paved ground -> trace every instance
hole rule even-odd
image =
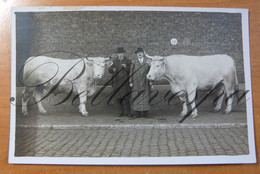
[[[192,128],[156,129],[151,128],[137,129],[99,129],[95,128],[91,129],[48,129],[26,128],[17,128],[16,152],[16,156],[59,157],[156,157],[179,156],[195,156],[218,155],[237,155],[248,154],[247,128],[243,127],[238,128]]]
[[[17,116],[16,137],[16,156],[75,157],[137,157],[144,156],[148,157],[165,156],[188,156],[223,155],[237,155],[248,154],[248,141],[246,116],[244,111],[238,111],[234,112],[229,115],[224,115],[220,113],[211,113],[202,111],[197,119],[187,118],[184,123],[178,123],[179,117],[175,114],[161,115],[151,113],[152,118],[138,118],[133,120],[127,117],[116,117],[115,114],[99,115],[94,115],[87,117],[80,116],[78,113],[70,113],[43,115],[36,115],[28,117]]]
[[[133,120],[127,117],[117,117],[115,113],[109,112],[106,114],[101,114],[97,111],[88,117],[83,117],[77,112],[67,112],[63,113],[53,112],[48,115],[40,115],[35,113],[28,117],[24,117],[18,114],[16,121],[17,134],[16,135],[16,156],[75,157],[137,157],[144,156],[148,157],[173,156],[189,156],[222,155],[237,155],[248,154],[248,143],[246,114],[244,110],[238,109],[228,115],[224,115],[221,113],[213,113],[209,112],[205,109],[201,108],[199,111],[199,116],[195,119],[188,118],[182,123],[177,123],[180,119],[177,110],[171,113],[157,112],[150,112],[151,118],[138,118]]]
[[[151,118],[143,118],[131,119],[127,117],[116,117],[118,110],[115,104],[110,108],[104,103],[96,106],[92,106],[87,102],[87,106],[90,116],[85,118],[79,114],[77,107],[72,107],[69,102],[58,106],[50,106],[46,100],[44,104],[50,114],[41,116],[35,108],[35,106],[29,109],[30,117],[24,117],[20,114],[21,108],[17,107],[16,122],[16,156],[75,157],[138,157],[143,156],[147,157],[172,156],[194,156],[217,155],[237,155],[248,154],[247,119],[245,109],[245,105],[237,105],[234,103],[233,112],[228,115],[222,115],[223,110],[218,113],[209,112],[213,109],[211,98],[198,108],[199,117],[195,119],[187,118],[182,124],[178,123],[180,119],[179,115],[181,111],[181,105],[171,106],[164,102],[152,107],[150,111]]]

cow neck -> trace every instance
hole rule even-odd
[[[97,79],[93,78],[93,83],[91,84],[95,87],[93,88],[96,89],[97,83]]]
[[[94,70],[93,66],[91,66],[87,64],[84,65],[86,65],[86,69],[85,69],[87,77],[88,78],[89,78],[94,81],[95,80],[94,77]]]
[[[164,68],[163,77],[164,77],[170,82],[172,82],[172,77],[170,73],[166,73],[171,71],[168,71],[165,60],[164,62]]]
[[[163,76],[171,83],[173,82],[172,78],[171,78],[170,74],[167,74]]]

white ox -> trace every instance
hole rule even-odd
[[[76,93],[79,97],[80,104],[79,105],[79,109],[80,113],[84,116],[88,115],[85,104],[87,100],[87,97],[93,95],[96,89],[95,83],[95,79],[99,79],[103,76],[106,65],[110,66],[114,63],[109,60],[108,62],[109,58],[96,57],[89,58],[75,59],[61,59],[42,56],[32,57],[27,60],[24,66],[23,81],[24,85],[24,89],[22,95],[22,115],[28,115],[27,107],[29,99],[33,96],[41,114],[47,114],[47,112],[44,108],[41,102],[44,99],[52,93],[65,92],[71,92]],[[43,89],[45,89],[49,92],[43,98]]]
[[[224,94],[227,96],[233,96],[234,91],[237,87],[238,83],[237,78],[236,69],[234,61],[230,56],[226,55],[193,56],[181,55],[173,55],[165,57],[157,56],[150,56],[146,54],[146,58],[147,57],[151,59],[151,67],[147,77],[150,80],[155,80],[163,77],[167,79],[171,85],[171,89],[173,93],[178,95],[183,105],[183,109],[180,116],[186,116],[188,111],[186,97],[187,97],[192,110],[191,114],[193,119],[198,116],[195,102],[196,90],[200,89],[205,90],[210,89],[221,82],[222,84],[218,93],[219,97],[216,105],[214,109],[216,112],[220,110],[224,98]],[[227,97],[227,106],[225,110],[226,114],[230,113],[232,109],[232,97]]]

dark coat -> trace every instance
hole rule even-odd
[[[113,65],[109,67],[109,73],[113,75],[114,77],[112,85],[114,90],[114,92],[116,92],[115,96],[112,98],[121,99],[126,95],[129,94],[130,90],[129,83],[129,79],[130,67],[131,61],[127,58],[125,57],[121,60],[117,58],[116,57],[113,61]],[[121,65],[124,64],[127,66],[125,68]],[[113,68],[116,68],[116,70],[114,73]]]
[[[146,62],[147,60],[148,59],[144,57],[142,65],[139,61],[138,58],[135,58],[132,62],[130,69],[130,83],[133,83],[133,86],[131,96],[131,101],[133,110],[138,111],[146,111],[150,109],[149,101],[150,99],[150,93],[151,89],[150,84],[146,77],[149,71],[150,67]]]

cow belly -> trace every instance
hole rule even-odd
[[[198,84],[197,88],[201,90],[206,90],[210,89],[220,82],[221,82],[222,79],[212,79],[210,80],[209,78],[209,81],[203,81]]]

